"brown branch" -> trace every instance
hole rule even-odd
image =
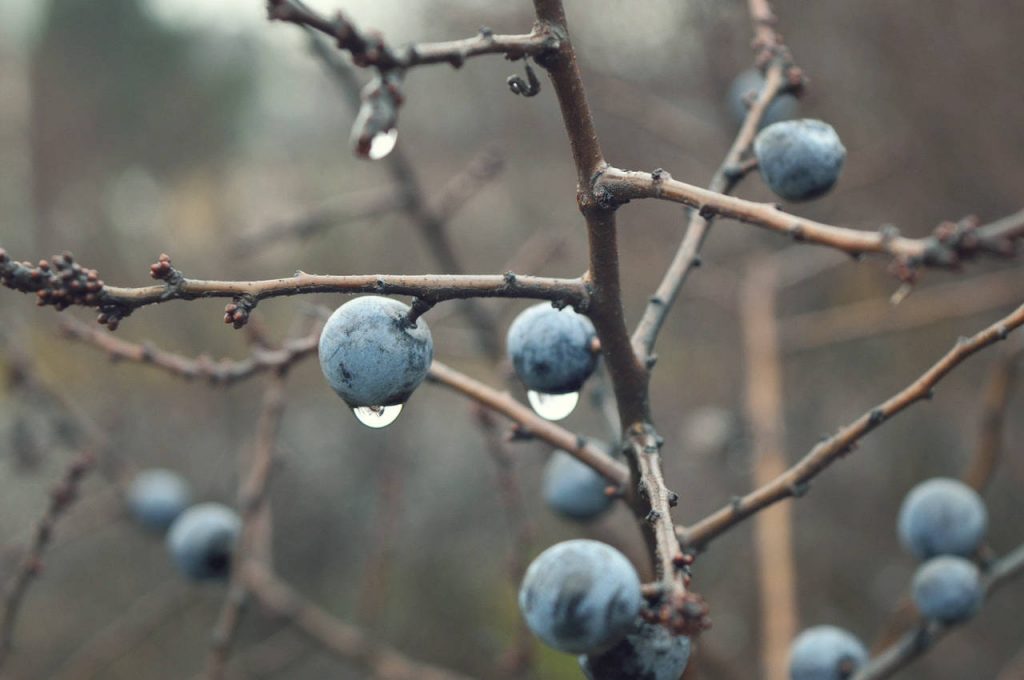
[[[456,68],[462,66],[466,59],[483,54],[502,54],[509,59],[517,59],[529,56],[539,56],[558,47],[557,37],[539,27],[529,34],[515,35],[500,35],[483,28],[478,35],[471,38],[446,42],[409,44],[398,48],[389,47],[377,32],[362,31],[339,12],[332,20],[295,0],[267,0],[268,18],[312,29],[334,39],[338,48],[350,52],[354,64],[361,67],[373,66],[381,70],[406,70],[417,66],[433,64],[448,64]]]
[[[729,196],[668,178],[662,173],[655,174],[607,167],[595,182],[597,190],[606,192],[608,202],[623,203],[634,199],[653,198],[684,204],[709,216],[726,217],[783,234],[796,240],[834,248],[856,256],[864,254],[887,254],[912,267],[956,268],[965,260],[979,254],[1012,255],[1016,250],[1016,240],[1024,236],[1024,210],[998,222],[963,233],[954,233],[940,227],[935,236],[917,239],[900,236],[894,228],[884,227],[874,232],[830,225],[786,213],[776,204],[754,202]]]
[[[248,379],[262,373],[285,370],[293,364],[316,353],[321,328],[319,324],[306,336],[287,340],[278,348],[273,349],[254,347],[250,356],[241,360],[222,359],[214,360],[204,356],[193,358],[163,350],[150,343],[133,343],[120,339],[109,333],[71,318],[62,320],[61,330],[66,337],[93,345],[106,352],[113,361],[128,361],[151,365],[171,374],[188,380],[199,378],[217,385],[228,385]]]
[[[468,680],[467,676],[445,669],[412,660],[389,646],[371,639],[360,629],[337,619],[301,596],[264,566],[250,561],[245,564],[243,573],[247,587],[262,606],[290,623],[337,658],[363,666],[380,680]]]
[[[929,399],[936,384],[964,360],[981,350],[1007,337],[1009,333],[1024,324],[1024,305],[970,338],[961,338],[949,352],[907,387],[841,429],[834,435],[819,443],[795,465],[769,483],[732,502],[689,527],[678,528],[679,538],[685,548],[702,549],[712,540],[751,515],[783,499],[801,495],[807,491],[810,480],[838,459],[853,450],[859,440],[887,420],[919,401]]]
[[[982,409],[978,436],[970,459],[962,477],[965,482],[980,493],[988,486],[1002,453],[1004,442],[1004,428],[1009,402],[1017,376],[1019,362],[1024,351],[1020,342],[1014,342],[1012,346],[1000,354],[989,373],[982,400]]]
[[[239,504],[242,511],[242,527],[233,562],[227,593],[215,626],[206,665],[206,675],[211,680],[223,679],[232,643],[242,618],[244,605],[248,595],[241,565],[247,562],[255,562],[272,569],[271,539],[272,531],[271,510],[267,496],[278,436],[286,402],[285,380],[287,365],[275,370],[269,378],[264,393],[255,442],[251,449],[247,445],[241,461],[241,479],[238,490]]]
[[[752,264],[742,287],[740,311],[747,369],[746,392],[747,411],[751,426],[754,451],[754,483],[756,488],[769,483],[786,470],[782,369],[776,314],[778,283],[777,261],[769,256]],[[787,680],[789,647],[798,630],[798,618],[796,594],[796,570],[792,532],[791,506],[781,505],[762,512],[755,518],[754,535],[757,558],[760,601],[761,660],[764,677],[768,680]]]
[[[663,441],[651,424],[649,401],[649,366],[634,352],[624,318],[620,281],[615,202],[609,200],[608,191],[594,183],[607,168],[587,100],[574,49],[569,37],[565,13],[561,0],[533,0],[538,22],[559,38],[559,49],[537,60],[547,70],[558,100],[577,174],[577,204],[587,224],[591,292],[587,314],[595,326],[615,394],[624,440],[623,450],[629,462],[631,484],[623,490],[641,526],[662,592],[650,604],[658,609],[658,619],[679,631],[697,633],[705,623],[703,606],[694,606],[686,591],[685,561],[676,539],[670,510],[678,497],[666,487],[661,473],[659,449]]]
[[[8,657],[12,647],[15,623],[24,597],[31,583],[40,573],[43,568],[43,555],[52,538],[57,521],[71,506],[78,496],[82,479],[95,463],[95,458],[91,453],[81,452],[72,459],[67,466],[61,480],[50,492],[50,500],[46,510],[37,524],[34,537],[18,569],[5,588],[2,613],[0,617],[0,666]]]
[[[624,487],[629,479],[627,468],[593,444],[554,423],[537,416],[529,407],[519,402],[506,393],[500,392],[440,362],[435,359],[428,375],[429,381],[449,388],[512,420],[532,436],[568,453],[590,466],[616,486]]]
[[[545,299],[586,309],[588,302],[588,288],[583,280],[510,275],[368,275],[342,276],[316,275],[299,272],[290,277],[255,281],[225,281],[188,279],[170,265],[170,258],[164,255],[150,267],[153,276],[164,280],[163,284],[136,288],[106,286],[95,271],[82,268],[67,252],[35,266],[30,263],[13,261],[0,247],[0,280],[7,287],[26,293],[36,292],[40,304],[50,304],[61,310],[73,305],[99,307],[99,321],[115,328],[121,319],[140,307],[175,300],[191,300],[214,297],[235,299],[228,307],[225,320],[241,327],[257,301],[268,298],[316,293],[374,293],[382,295],[409,295],[434,303],[446,300],[476,297],[511,297]]]
[[[782,319],[781,337],[784,349],[788,354],[832,346],[836,344],[892,332],[903,331],[957,317],[968,316],[1019,303],[1021,286],[1024,280],[1019,269],[1013,268],[986,274],[960,281],[919,288],[904,302],[895,308],[889,298],[865,300],[816,311],[802,313]]]
[[[934,620],[922,622],[916,629],[910,631],[863,667],[850,680],[877,680],[890,677],[924,654],[936,644],[947,634],[964,623],[942,623]],[[1024,573],[1024,544],[993,563],[982,579],[986,598],[988,598],[998,589]]]

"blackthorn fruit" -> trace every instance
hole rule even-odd
[[[969,560],[956,556],[940,556],[929,560],[921,565],[915,574],[912,584],[912,597],[918,609],[924,617],[949,623],[961,621],[971,617],[980,606],[983,598],[983,591],[977,566]]]
[[[191,494],[188,483],[177,473],[164,469],[150,469],[141,472],[135,476],[127,491],[127,502],[130,510],[137,520],[148,528],[161,531],[166,529],[191,503]]]
[[[626,678],[638,680],[678,680],[685,669],[690,655],[691,645],[689,638],[672,635],[664,626],[638,621],[635,629],[627,634],[619,643],[604,653],[580,656],[579,663],[588,680],[621,680]]]
[[[363,296],[349,301],[335,310],[326,323],[319,341],[319,357],[322,371],[329,384],[347,404],[353,407],[369,407],[388,406],[404,403],[427,375],[433,356],[433,343],[429,328],[421,317],[414,325],[408,322],[410,307],[398,301],[378,296]]]
[[[828,192],[838,180],[846,155],[846,151],[834,129],[824,122],[811,119],[777,122],[764,128],[754,140],[754,151],[761,175],[772,190],[782,198],[792,201],[804,201],[816,198]]]
[[[545,466],[542,485],[545,502],[552,510],[569,518],[582,521],[594,519],[608,509],[612,503],[612,498],[604,492],[609,482],[592,468],[566,452],[558,450],[554,452]]]
[[[594,654],[607,650],[619,642],[632,628],[641,604],[641,593],[639,577],[629,560],[617,550],[601,542],[577,538],[557,544],[544,551],[531,563],[524,577],[519,593],[519,607],[529,628],[542,640],[555,649],[572,654]]]
[[[219,503],[201,503],[191,507],[179,516],[171,526],[167,538],[167,545],[175,563],[183,574],[194,580],[212,580],[223,579],[229,574],[232,556],[241,526],[241,520],[235,511]]]
[[[862,643],[851,633],[834,626],[817,626],[805,630],[796,637],[790,649],[790,680],[845,680],[853,676],[856,670],[868,661],[868,652]]]
[[[904,546],[916,557],[923,560],[939,555],[949,555],[970,556],[975,552],[983,540],[987,527],[987,511],[981,498],[973,489],[958,480],[946,478],[933,478],[917,485],[906,496],[899,511],[898,528],[900,538]]]
[[[577,392],[596,367],[597,356],[592,348],[596,333],[591,320],[569,308],[557,309],[547,303],[541,303],[530,307],[519,314],[509,328],[507,336],[507,350],[517,374],[527,388],[546,394],[563,394]]]

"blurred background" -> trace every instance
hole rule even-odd
[[[229,279],[271,278],[293,273],[426,273],[440,269],[421,231],[400,211],[347,220],[345,210],[393,185],[387,165],[355,159],[347,143],[354,112],[300,29],[267,22],[259,0],[0,0],[0,242],[15,258],[35,260],[68,249],[113,285],[147,285],[149,264],[165,251],[188,277]],[[9,578],[73,450],[82,418],[107,432],[111,451],[58,528],[42,574],[27,595],[4,677],[188,678],[200,673],[224,587],[186,585],[167,559],[161,538],[141,530],[121,510],[114,470],[161,466],[188,477],[198,499],[234,503],[239,451],[253,443],[262,378],[225,388],[178,380],[145,366],[109,363],[100,350],[60,338],[55,312],[35,309],[31,297],[5,291],[0,296],[1,358],[13,378],[0,388],[0,567]],[[382,432],[361,427],[307,359],[292,371],[272,492],[276,569],[303,594],[412,656],[492,679],[518,631],[512,536],[499,493],[498,472],[468,402],[437,386],[420,387],[397,422]],[[899,285],[879,259],[858,263],[724,220],[717,225],[659,340],[652,392],[670,486],[681,495],[676,520],[691,523],[751,487],[751,443],[743,407],[745,378],[738,298],[750,261],[777,252],[782,272],[804,272],[778,299],[784,358],[786,456],[793,462],[820,439],[913,380],[953,343],[1007,313],[1024,287],[1018,264],[983,261],[957,273],[926,271],[916,291],[894,309],[887,301]],[[780,28],[811,83],[800,114],[831,122],[849,150],[844,176],[830,196],[792,210],[827,222],[872,229],[890,222],[912,237],[972,213],[987,221],[1021,209],[1024,129],[1021,123],[1024,3],[907,2],[777,0]],[[504,80],[523,66],[484,56],[456,71],[446,66],[415,69],[406,79],[399,143],[432,205],[452,177],[485,152],[504,161],[502,173],[479,188],[447,226],[465,270],[576,276],[586,267],[586,237],[574,201],[574,172],[551,87],[530,100],[511,95]],[[619,168],[668,169],[677,179],[705,185],[737,130],[725,100],[731,80],[751,64],[749,20],[741,0],[569,0],[569,20],[606,155]],[[1000,352],[987,351],[948,376],[932,400],[901,415],[815,481],[809,494],[793,504],[800,624],[839,624],[872,644],[906,591],[916,563],[897,545],[894,516],[905,492],[922,478],[962,474],[977,440],[985,380]],[[748,522],[715,542],[697,562],[693,587],[709,601],[714,626],[703,638],[692,678],[759,677],[757,567]],[[361,27],[380,29],[391,43],[470,36],[483,24],[504,33],[527,32],[533,19],[530,3],[460,0],[310,1],[325,12],[341,6]],[[1024,589],[1010,585],[973,620],[899,678],[995,678],[1021,650],[1019,607]],[[149,306],[126,319],[117,335],[190,355],[245,357],[248,335],[220,323],[224,300]],[[634,324],[682,236],[684,212],[676,206],[646,202],[619,211],[627,321]],[[363,678],[364,672],[335,660],[253,606],[235,648],[252,662],[232,668],[239,678]],[[640,531],[624,506],[585,526],[557,518],[542,503],[538,483],[548,448],[529,442],[512,445],[532,532],[529,556],[560,540],[583,535],[613,543],[646,569]],[[985,495],[991,515],[990,546],[999,554],[1022,542],[1023,424],[1008,418],[1005,455]],[[428,313],[438,358],[494,386],[504,386],[509,368],[489,360],[457,306],[444,304]],[[253,316],[270,337],[281,340],[315,302],[336,307],[339,295],[263,301]],[[574,659],[537,646],[527,678],[579,678]],[[586,396],[566,426],[607,440],[607,422]],[[133,634],[85,673],[103,631],[126,623]],[[483,301],[502,331],[526,302]],[[740,189],[745,198],[773,200],[755,174]],[[311,221],[317,226],[300,239],[286,227]],[[87,310],[64,312],[92,322]],[[1024,403],[1013,394],[1010,415]]]

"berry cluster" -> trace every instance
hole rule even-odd
[[[946,478],[934,478],[917,485],[906,496],[900,510],[898,524],[901,541],[911,554],[923,562],[915,574],[911,588],[912,599],[923,617],[949,623],[959,622],[971,617],[981,604],[984,595],[978,567],[970,558],[977,554],[985,537],[988,520],[986,506],[975,490],[960,481]]]
[[[900,509],[897,524],[901,542],[912,555],[924,561],[915,574],[911,587],[912,598],[919,612],[927,619],[948,623],[956,623],[971,617],[981,604],[984,594],[978,566],[968,558],[976,554],[983,541],[987,525],[987,511],[979,495],[964,483],[953,479],[935,478],[916,485],[906,496]],[[842,680],[853,676],[868,660],[867,650],[857,638],[845,630],[831,626],[818,626],[802,632],[794,641],[790,651],[790,680]]]

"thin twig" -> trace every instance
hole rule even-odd
[[[929,650],[947,634],[963,623],[943,623],[933,620],[923,622],[916,628],[910,631],[863,667],[850,680],[877,680],[890,677]],[[994,562],[984,576],[983,583],[986,598],[990,598],[997,589],[1024,573],[1024,544]]]
[[[1016,336],[998,357],[989,372],[989,376],[983,391],[977,440],[961,477],[964,482],[982,494],[994,474],[1003,450],[1004,423],[1009,402],[1018,369],[1017,365],[1024,349],[1021,344],[1021,336]],[[900,599],[872,646],[874,650],[884,649],[894,642],[913,624],[916,611],[909,597],[905,596]]]
[[[1017,377],[1020,360],[1024,350],[1019,337],[1007,349],[998,356],[990,371],[982,398],[982,407],[977,439],[970,459],[962,476],[964,482],[979,492],[984,492],[992,478],[1004,448],[1004,428],[1009,402]]]
[[[479,405],[473,410],[497,470],[498,484],[502,507],[513,540],[508,562],[508,570],[512,584],[518,584],[525,572],[534,540],[534,532],[528,514],[524,497],[514,465],[514,457],[505,438],[501,436],[496,421],[490,411]],[[533,658],[534,638],[521,616],[517,624],[515,638],[507,648],[499,667],[503,674],[518,675],[527,670]]]
[[[769,255],[751,265],[742,288],[740,311],[747,369],[746,402],[754,449],[754,488],[768,483],[786,470],[782,372],[776,313],[778,282],[777,261]],[[792,532],[791,505],[780,505],[757,514],[754,532],[760,600],[761,659],[763,676],[768,680],[787,680],[789,647],[798,630],[798,616],[796,596],[796,570]]]
[[[256,599],[268,610],[288,621],[303,633],[339,659],[359,664],[370,671],[379,680],[468,680],[467,676],[421,662],[413,661],[388,645],[369,639],[361,629],[337,619],[302,597],[265,567],[251,561],[244,564],[245,583]]]
[[[271,510],[267,496],[278,436],[286,402],[285,381],[287,367],[281,367],[271,374],[264,392],[261,412],[257,427],[256,439],[250,450],[247,445],[241,461],[241,477],[238,494],[242,517],[242,527],[233,562],[227,593],[215,626],[206,665],[206,676],[211,680],[218,680],[223,677],[233,641],[239,626],[248,594],[242,570],[245,562],[253,562],[272,568],[271,540],[272,528]]]
[[[390,48],[376,32],[360,30],[340,12],[330,19],[295,0],[268,0],[269,18],[313,29],[335,40],[338,48],[349,52],[355,64],[361,67],[373,66],[381,70],[406,70],[420,65],[443,64],[459,67],[470,57],[487,54],[502,54],[509,59],[541,55],[558,47],[558,39],[542,27],[537,27],[531,34],[513,35],[495,34],[488,29],[481,30],[477,36],[461,40],[433,43],[416,43],[397,48]]]
[[[135,647],[173,616],[193,603],[187,596],[188,588],[180,579],[173,579],[162,584],[140,597],[111,622],[100,629],[83,645],[70,656],[52,675],[52,680],[92,680],[112,663]]]
[[[15,623],[25,595],[32,581],[40,574],[43,567],[43,555],[52,537],[58,520],[72,505],[78,497],[82,480],[95,463],[95,456],[88,452],[80,452],[69,462],[59,483],[51,489],[49,505],[37,524],[34,537],[18,569],[5,588],[2,614],[0,618],[0,666],[6,661],[12,648]]]
[[[700,263],[699,252],[711,225],[711,216],[704,215],[701,211],[691,210],[683,239],[659,286],[651,297],[632,336],[633,348],[638,355],[646,358],[652,356],[657,336],[689,273]],[[740,161],[751,145],[767,108],[783,87],[783,71],[788,65],[780,59],[773,62],[767,72],[765,82],[757,98],[749,110],[739,131],[728,153],[709,184],[709,191],[728,195],[747,174],[736,170],[740,167]],[[661,177],[666,179],[668,174],[662,172]]]
[[[306,239],[335,227],[388,214],[401,209],[403,205],[397,200],[396,193],[392,187],[374,188],[374,189],[340,197],[323,206],[296,219],[275,222],[258,229],[243,233],[236,239],[235,248],[239,254],[248,254],[259,250],[271,244],[290,239]]]
[[[108,354],[113,361],[128,361],[151,365],[174,375],[188,380],[199,378],[216,385],[229,385],[268,372],[284,370],[316,352],[321,328],[319,324],[308,334],[299,338],[288,339],[277,349],[254,347],[249,357],[241,360],[222,359],[214,360],[206,356],[192,358],[163,350],[150,343],[134,343],[120,339],[109,333],[71,318],[62,319],[61,330],[66,337],[94,345]]]
[[[0,247],[0,280],[7,287],[26,293],[36,292],[40,304],[49,304],[61,309],[74,305],[98,307],[100,311],[99,321],[113,327],[135,309],[172,300],[193,300],[203,298],[233,298],[234,302],[228,305],[225,321],[240,327],[258,301],[268,298],[319,293],[375,293],[381,295],[408,295],[430,302],[477,297],[511,297],[545,299],[586,309],[589,290],[582,280],[506,275],[368,275],[342,276],[316,275],[299,272],[290,277],[255,281],[225,281],[190,279],[170,265],[170,258],[164,255],[150,267],[152,276],[164,279],[164,284],[134,288],[106,286],[95,271],[83,268],[67,253],[40,262],[39,266],[13,260]]]
[[[781,336],[784,350],[789,354],[833,346],[839,343],[911,329],[959,317],[969,316],[1000,308],[1008,307],[1019,302],[1021,289],[1024,279],[1019,268],[1014,268],[938,285],[917,288],[911,297],[897,307],[893,306],[888,296],[835,306],[819,311],[806,312],[783,318],[781,322]]]
[[[981,350],[1007,337],[1009,333],[1024,324],[1024,305],[970,338],[961,338],[951,350],[911,384],[818,444],[795,465],[769,483],[730,503],[687,528],[679,528],[678,534],[684,548],[703,549],[712,540],[732,527],[760,510],[786,498],[803,495],[807,490],[810,480],[838,459],[852,451],[861,438],[895,415],[916,403],[930,398],[936,384],[964,360]]]
[[[901,236],[891,226],[869,231],[830,225],[789,214],[776,204],[760,203],[728,196],[669,178],[663,172],[655,174],[607,167],[595,181],[597,191],[604,190],[607,201],[620,204],[634,199],[653,198],[684,204],[709,216],[726,217],[789,236],[795,240],[834,248],[855,256],[866,254],[887,254],[910,267],[957,268],[965,260],[980,254],[988,254],[1005,257],[1016,253],[1016,240],[1024,236],[1024,210],[986,226],[969,231],[970,237],[942,232],[926,238],[909,238]]]
[[[494,389],[436,360],[432,364],[428,377],[429,381],[449,388],[512,420],[530,435],[570,454],[593,468],[616,486],[623,487],[629,478],[628,468],[582,437],[538,416],[528,407],[507,394]]]

